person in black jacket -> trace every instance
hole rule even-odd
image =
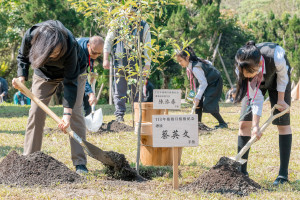
[[[23,38],[17,59],[18,63],[18,78],[14,78],[12,83],[15,88],[19,89],[15,79],[19,79],[19,81],[23,82],[28,79],[29,66],[31,65],[34,70],[31,90],[34,95],[41,100],[44,104],[48,105],[52,96],[55,92],[60,82],[63,82],[64,88],[63,106],[64,108],[62,122],[57,126],[64,131],[70,126],[72,130],[76,132],[81,138],[85,139],[86,133],[86,129],[84,119],[82,112],[82,102],[86,77],[85,73],[87,64],[87,58],[84,52],[77,42],[73,35],[61,22],[50,20],[35,25],[28,29]],[[25,135],[24,150],[24,156],[41,150],[44,125],[45,125],[46,113],[34,102],[32,102]],[[76,167],[76,173],[88,172],[86,165],[86,156],[81,145],[77,143],[74,139],[70,139],[72,159],[73,163]]]

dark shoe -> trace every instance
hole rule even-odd
[[[289,182],[287,177],[285,176],[283,176],[279,175],[273,183],[273,186],[278,186],[280,184],[288,183]]]
[[[76,173],[81,174],[83,174],[88,173],[88,168],[87,170],[86,165],[76,165]]]
[[[249,177],[249,173],[246,171],[247,172],[242,172],[245,176]]]
[[[116,121],[119,122],[124,122],[124,120],[123,116],[117,116]]]
[[[219,125],[215,126],[215,130],[216,129],[228,128],[228,127],[227,123],[220,123]]]

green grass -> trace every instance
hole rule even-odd
[[[100,162],[88,157],[88,167],[90,172],[87,176],[87,181],[80,184],[59,184],[49,187],[12,187],[5,185],[0,185],[0,199],[123,199],[239,199],[235,196],[226,196],[215,193],[207,193],[199,191],[197,194],[172,190],[172,172],[169,167],[153,168],[142,167],[142,171],[152,171],[152,180],[145,183],[135,183],[112,180],[104,174],[104,167]],[[277,175],[279,167],[278,133],[275,126],[270,125],[265,132],[261,140],[254,144],[251,149],[249,161],[249,173],[251,178],[263,186],[266,190],[252,194],[241,199],[300,199],[300,124],[300,117],[299,113],[300,107],[300,102],[293,102],[291,114],[293,137],[293,143],[290,163],[289,178],[292,183],[278,187],[273,187],[272,183]],[[211,134],[199,135],[199,147],[183,148],[180,169],[180,186],[192,182],[204,172],[208,170],[223,156],[235,156],[237,147],[238,120],[240,107],[227,104],[221,104],[221,114],[229,124],[229,129],[213,131]],[[22,107],[4,103],[0,107],[0,162],[12,149],[22,154],[23,148],[24,136],[28,115],[29,107]],[[111,150],[124,154],[130,163],[135,163],[137,138],[134,132],[122,133],[99,134],[88,134],[86,140],[107,151]],[[43,139],[42,151],[67,165],[70,169],[74,170],[70,157],[70,149],[68,135],[55,131],[50,134],[46,134]],[[104,113],[104,119],[107,123],[113,119],[113,106],[101,105]],[[203,123],[210,127],[216,126],[216,121],[211,115],[203,114]],[[180,111],[170,111],[169,114],[190,114],[191,106],[184,105]],[[270,105],[266,102],[261,123],[269,117]],[[46,127],[52,128],[56,127],[55,121],[47,117],[46,122]],[[60,106],[50,108],[61,117],[62,110]],[[126,124],[132,125],[130,111],[125,116]]]

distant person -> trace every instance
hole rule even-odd
[[[254,41],[250,41],[238,50],[235,56],[236,66],[236,72],[238,76],[237,92],[236,97],[236,102],[242,102],[241,117],[240,117],[238,141],[238,152],[244,147],[251,138],[251,135],[257,135],[258,140],[262,135],[259,124],[262,113],[264,99],[264,95],[268,92],[272,108],[276,103],[284,108],[274,111],[274,115],[288,108],[291,103],[291,98],[290,65],[283,48],[275,43],[268,42],[256,44]],[[280,166],[279,172],[277,178],[272,184],[276,186],[280,184],[288,182],[288,168],[292,142],[292,132],[290,124],[290,114],[286,112],[286,114],[274,120],[272,123],[277,126],[279,134]],[[241,172],[248,176],[247,162],[241,166]],[[247,160],[250,148],[242,158]],[[273,153],[274,147],[273,150],[269,153]]]
[[[14,104],[19,105],[30,105],[31,103],[31,102],[30,98],[29,98],[19,91],[15,93],[14,96]]]
[[[127,60],[127,57],[130,56],[130,52],[128,53],[125,48],[126,44],[122,41],[118,39],[120,35],[120,30],[114,30],[116,31],[109,30],[106,38],[105,39],[104,50],[104,54],[103,65],[104,69],[110,69],[109,55],[112,51],[114,59],[114,71],[113,69],[114,77],[114,97],[115,111],[116,121],[120,122],[124,122],[124,117],[126,110],[126,105],[128,85],[125,75],[129,76],[128,72],[119,69],[123,67],[130,66],[130,70],[134,71],[135,69],[136,60]],[[151,40],[150,27],[146,21],[142,20],[140,23],[141,28],[140,33],[140,41],[149,46],[151,46]],[[143,53],[144,58],[145,56],[144,62],[142,67],[144,71],[148,71],[149,73],[151,61],[147,48],[144,48]],[[138,95],[136,91],[136,84],[130,85],[131,97],[133,102],[138,102]],[[127,20],[134,25],[134,21],[130,21],[137,11],[137,8],[132,7],[128,16],[122,18],[121,20]],[[136,28],[132,29],[128,35],[131,38],[137,35],[138,31]],[[137,75],[130,77],[133,79],[137,79]]]
[[[198,121],[201,122],[202,120],[202,112],[209,113],[218,120],[219,124],[214,127],[218,129],[221,128],[228,128],[227,123],[223,119],[219,112],[219,101],[221,97],[222,92],[223,84],[222,78],[220,72],[208,61],[198,58],[195,53],[191,47],[188,47],[183,50],[176,53],[176,57],[177,61],[182,67],[187,69],[187,74],[190,81],[191,90],[192,88],[196,93],[196,87],[194,83],[194,76],[198,81],[200,86],[196,95],[193,101],[196,106],[197,106],[195,111],[198,116]]]
[[[82,103],[86,78],[86,68],[88,59],[82,48],[78,44],[74,36],[60,21],[54,20],[49,20],[35,25],[27,30],[23,38],[17,59],[18,63],[18,78],[14,78],[12,83],[15,88],[19,89],[16,79],[22,82],[28,79],[30,64],[34,71],[31,90],[33,94],[38,98],[47,106],[61,81],[64,87],[63,107],[63,115],[62,120],[58,127],[64,131],[70,126],[72,130],[78,134],[82,139],[86,139],[86,128],[84,118],[82,112]],[[41,150],[44,126],[45,125],[46,113],[33,101],[31,104],[25,136],[24,149],[24,156]],[[70,137],[71,151],[71,157],[77,173],[84,173],[88,172],[86,165],[87,161],[85,153],[81,145]]]
[[[146,78],[145,84],[143,88],[143,95],[144,99],[143,102],[153,102],[153,95],[154,85],[147,79]]]
[[[8,84],[6,80],[4,78],[0,77],[0,102],[5,101],[6,101],[8,93]]]
[[[234,87],[232,88],[226,93],[225,100],[226,103],[233,103],[235,99],[236,93],[236,88]]]
[[[89,69],[89,73],[93,73],[94,71],[94,61],[102,54],[104,45],[104,41],[102,37],[98,36],[94,36],[90,38],[86,37],[81,38],[77,38],[78,43],[84,51],[86,55],[88,58],[88,62],[87,62]],[[84,97],[83,98],[83,104],[85,115],[86,116],[90,114],[91,112],[91,105],[96,102],[95,91],[92,91],[92,87],[88,81],[86,81]],[[92,77],[91,82],[93,82],[94,81]]]

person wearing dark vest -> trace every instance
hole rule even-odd
[[[113,61],[114,69],[114,96],[115,112],[116,120],[120,122],[124,121],[124,117],[126,109],[125,102],[126,104],[127,90],[128,84],[124,76],[129,74],[123,70],[118,70],[129,65],[131,69],[135,70],[135,66],[136,60],[131,60],[129,64],[127,58],[130,54],[125,48],[126,44],[122,40],[118,41],[118,37],[121,30],[109,30],[106,39],[105,37],[104,52],[103,67],[106,69],[110,69],[109,54],[112,53],[114,62]],[[151,42],[150,27],[144,20],[140,24],[142,28],[140,32],[140,41],[141,41],[148,46],[151,47]],[[143,71],[148,71],[149,73],[151,61],[146,48],[145,47],[143,52],[145,57]],[[131,97],[135,103],[138,99],[135,83],[130,86],[131,93]],[[136,8],[131,8],[129,17],[126,17],[118,19],[123,21],[128,22],[130,17],[136,12]],[[130,37],[135,37],[137,34],[137,29],[133,27],[130,33]],[[130,77],[133,79],[137,79],[137,75]],[[133,25],[135,23],[129,22]]]
[[[6,101],[6,100],[8,93],[8,84],[6,80],[4,78],[0,77],[0,104],[2,101]]]
[[[202,112],[209,113],[217,119],[219,123],[215,128],[228,128],[227,123],[223,119],[219,112],[219,101],[221,97],[222,92],[223,84],[222,78],[220,73],[209,61],[198,58],[195,53],[191,47],[186,47],[185,49],[176,53],[176,57],[177,61],[182,67],[187,69],[187,74],[190,81],[190,86],[192,90],[196,91],[196,86],[194,82],[194,78],[195,76],[199,83],[199,88],[197,93],[194,99],[194,104],[197,105],[195,113],[198,115],[198,121],[201,122],[202,118]]]
[[[237,84],[236,102],[242,102],[242,107],[239,125],[238,146],[238,152],[244,147],[251,137],[251,133],[259,138],[263,135],[258,131],[260,130],[259,123],[262,113],[262,109],[264,100],[264,96],[268,90],[268,92],[272,108],[276,104],[277,104],[283,107],[275,111],[274,115],[286,109],[291,103],[290,65],[286,56],[285,51],[282,47],[275,43],[268,42],[257,44],[253,41],[250,41],[238,50],[235,57],[236,65],[236,74],[238,75]],[[290,114],[288,113],[274,120],[272,123],[277,126],[279,133],[280,166],[279,173],[273,184],[276,185],[288,182],[288,169],[292,140],[292,133],[290,125]],[[247,161],[241,168],[241,172],[247,175]],[[244,159],[248,159],[249,149],[242,158]]]
[[[12,84],[16,89],[20,89],[16,81],[16,79],[24,83],[28,78],[30,64],[34,71],[31,90],[34,95],[41,100],[44,104],[48,105],[52,96],[55,92],[60,82],[62,82],[64,87],[63,107],[63,113],[62,122],[57,126],[64,131],[70,126],[72,130],[76,132],[81,138],[86,139],[86,128],[84,118],[82,114],[82,103],[86,78],[85,74],[87,63],[87,57],[83,50],[78,44],[74,36],[60,21],[54,20],[50,20],[44,22],[38,23],[27,30],[22,40],[21,46],[17,57],[18,67],[18,78],[12,79]],[[25,134],[24,150],[23,154],[27,155],[41,150],[44,125],[45,125],[46,113],[34,102],[32,102]],[[71,157],[77,173],[89,172],[86,167],[87,159],[82,147],[75,140],[70,137],[71,153]]]
[[[103,51],[104,41],[102,37],[98,36],[94,36],[90,38],[86,37],[81,38],[77,38],[77,41],[80,46],[84,51],[86,55],[88,58],[88,73],[93,73],[94,71],[94,61],[101,55]],[[95,91],[93,91],[91,86],[89,82],[87,80],[85,86],[85,91],[83,99],[83,105],[85,114],[83,115],[88,116],[91,112],[91,105],[95,103],[96,103]],[[93,81],[91,78],[91,82]]]
[[[14,104],[19,105],[30,105],[30,98],[29,98],[19,91],[15,93],[14,96]]]
[[[148,78],[147,78],[145,82],[145,85],[143,87],[143,95],[144,99],[143,102],[153,102],[153,95],[154,85],[150,82]]]

